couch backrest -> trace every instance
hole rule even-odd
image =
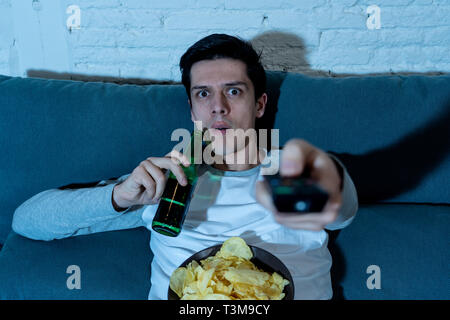
[[[174,128],[191,128],[189,106],[182,85],[155,85],[143,86],[24,78],[0,76],[0,220],[0,244],[10,230],[12,216],[16,207],[35,194],[44,190],[76,182],[92,182],[129,173],[143,160],[150,156],[161,156],[167,153],[176,142],[169,141]],[[275,128],[280,128],[280,142],[284,143],[291,137],[302,137],[324,149],[345,154],[340,156],[356,182],[361,201],[388,201],[448,203],[450,174],[448,129],[450,104],[450,76],[399,76],[348,78],[313,78],[296,74],[270,72],[268,78],[270,107],[267,113],[269,119],[276,111]]]

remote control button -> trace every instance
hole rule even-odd
[[[307,205],[305,201],[298,201],[295,205],[295,209],[299,211],[305,211],[307,207]]]

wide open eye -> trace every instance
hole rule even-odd
[[[197,95],[198,97],[202,98],[206,98],[209,94],[210,93],[206,90],[202,90],[198,92]]]
[[[240,94],[241,90],[237,88],[231,88],[229,89],[228,90],[228,94],[234,96]]]

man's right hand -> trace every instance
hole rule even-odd
[[[184,155],[177,151],[173,150],[164,157],[150,157],[140,163],[133,171],[128,178],[114,187],[112,195],[112,204],[116,211],[123,211],[127,208],[133,205],[141,205],[156,204],[162,195],[166,184],[167,179],[165,175],[165,169],[170,170],[176,177],[179,183],[184,186],[187,184],[187,178],[180,164],[182,164],[186,167],[190,165],[189,159]]]

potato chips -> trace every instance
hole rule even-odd
[[[178,296],[182,300],[279,300],[283,299],[285,295],[283,292],[284,288],[290,282],[275,272],[271,274],[257,268],[250,260],[253,256],[252,251],[241,237],[232,237],[224,242],[221,248],[215,255],[200,261],[200,265],[195,261],[190,262],[186,267],[177,268],[173,273],[170,279],[170,287]]]

